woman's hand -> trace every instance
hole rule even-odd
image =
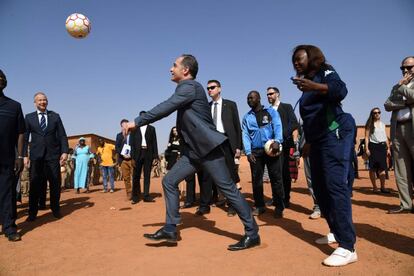
[[[300,78],[296,77],[292,79],[293,83],[297,86],[297,88],[303,92],[316,91],[320,92],[324,94],[328,92],[328,88],[327,84],[321,83],[317,83],[305,78]]]

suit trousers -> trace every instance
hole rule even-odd
[[[47,192],[47,180],[46,175],[44,175],[42,180],[38,182],[40,183],[39,195],[39,207],[45,208],[46,204]]]
[[[196,200],[195,187],[196,179],[195,174],[192,174],[185,178],[186,184],[186,196],[185,203],[193,204]],[[200,184],[200,181],[199,182]]]
[[[61,186],[61,182],[60,167],[59,160],[47,160],[41,159],[39,160],[31,160],[30,175],[29,207],[29,216],[36,217],[38,212],[39,199],[42,195],[42,190],[46,181],[50,182],[49,183],[50,195],[50,206],[53,213],[58,213],[60,210],[60,206],[59,202],[60,200]]]
[[[339,246],[349,250],[353,250],[356,238],[352,217],[351,195],[352,187],[348,180],[351,161],[351,151],[354,145],[354,139],[355,129],[337,129],[337,131],[331,131],[319,140],[311,144],[310,162],[312,185],[319,207],[329,226],[330,230],[334,235],[339,244]]]
[[[122,174],[124,182],[127,195],[130,195],[132,192],[132,188],[131,184],[133,172],[134,172],[135,162],[133,159],[128,159],[130,160],[122,160],[121,167]]]
[[[2,230],[4,234],[9,235],[17,232],[17,228],[15,223],[16,217],[16,178],[14,172],[14,166],[10,165],[0,165],[0,221],[2,224]]]
[[[253,154],[256,159],[256,163],[250,163],[252,179],[253,191],[253,195],[255,203],[255,207],[260,208],[264,208],[265,206],[263,190],[263,176],[265,164],[267,166],[270,180],[271,184],[272,192],[273,203],[276,207],[276,209],[283,211],[285,207],[284,201],[284,195],[282,175],[282,156],[275,157],[271,157],[265,154],[263,150],[257,151],[253,150]]]
[[[412,169],[414,164],[413,165],[414,155],[414,139],[412,135],[413,131],[411,121],[403,123],[397,123],[396,132],[393,142],[393,152],[395,172],[395,177],[399,193],[400,203],[401,207],[407,210],[411,210],[413,207],[413,173]]]
[[[141,149],[141,153],[139,157],[135,161],[135,166],[133,178],[132,197],[134,200],[138,200],[139,195],[141,192],[140,182],[141,176],[142,170],[144,175],[145,176],[143,176],[144,188],[144,197],[145,197],[149,196],[150,182],[152,163],[153,160],[149,153],[146,149]]]
[[[210,174],[217,186],[233,207],[244,225],[246,235],[252,237],[256,237],[258,232],[258,227],[252,215],[251,209],[236,186],[226,166],[226,162],[224,156],[224,150],[222,146],[218,146],[203,158],[198,160],[191,159],[185,155],[181,157],[164,178],[162,182],[165,197],[166,209],[166,224],[180,224],[181,218],[179,211],[179,195],[178,184],[188,176],[195,173],[199,169]]]
[[[284,193],[284,200],[285,204],[290,202],[291,183],[292,181],[290,174],[289,165],[290,147],[287,145],[283,145],[283,151],[281,156],[282,160],[282,174]]]
[[[216,184],[214,182],[212,177],[208,173],[202,172],[201,176],[203,176],[198,180],[203,180],[200,182],[200,210],[209,210],[209,206],[214,199],[219,197]],[[240,182],[240,178],[238,173],[238,169],[234,162],[234,154],[231,149],[230,145],[228,141],[225,141],[222,146],[225,154],[225,158],[226,166],[231,175],[232,179],[236,183]]]

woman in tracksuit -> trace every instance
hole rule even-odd
[[[332,66],[326,63],[324,55],[320,49],[311,45],[299,45],[293,50],[292,62],[297,75],[291,81],[303,92],[300,102],[300,113],[303,120],[303,126],[307,141],[310,145],[310,159],[313,188],[322,213],[328,223],[331,233],[315,241],[320,244],[339,243],[338,247],[323,263],[329,266],[342,266],[357,261],[357,255],[354,249],[355,239],[355,232],[352,219],[351,194],[351,187],[348,181],[348,174],[351,169],[350,165],[351,152],[354,146],[355,122],[351,115],[343,112],[341,102],[347,94],[346,86]]]

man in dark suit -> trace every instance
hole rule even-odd
[[[135,162],[132,157],[132,149],[131,145],[133,140],[131,139],[132,135],[130,134],[126,137],[123,136],[122,132],[119,132],[116,137],[115,149],[117,156],[117,162],[121,169],[126,191],[128,201],[131,200],[132,192],[131,184],[135,166]],[[120,123],[121,126],[129,121],[123,118]],[[133,205],[138,202],[132,201]]]
[[[287,103],[280,102],[280,93],[277,87],[269,87],[267,90],[267,95],[268,101],[271,105],[279,114],[282,122],[283,134],[283,138],[282,171],[284,194],[285,196],[284,201],[285,207],[289,207],[290,203],[291,180],[289,168],[290,150],[291,148],[296,147],[298,140],[298,132],[299,124],[293,109],[291,105]]]
[[[241,129],[239,115],[237,106],[235,102],[221,98],[221,83],[217,80],[209,80],[207,84],[207,91],[212,100],[210,103],[212,118],[217,130],[227,136],[230,144],[232,154],[226,157],[226,163],[233,176],[233,180],[237,183],[240,181],[236,167],[233,160],[240,158],[241,140]],[[212,197],[212,191],[217,193],[216,186],[209,175],[205,172],[203,182],[200,186],[200,206],[196,213],[198,215],[204,215],[205,213],[209,213],[210,209],[209,205]],[[233,207],[229,205],[228,212],[228,216],[234,216],[236,213]]]
[[[158,159],[158,149],[157,142],[156,131],[154,127],[150,125],[144,125],[132,132],[131,135],[132,157],[135,162],[135,166],[133,176],[132,190],[132,194],[131,203],[134,204],[138,202],[141,191],[140,182],[142,170],[144,174],[143,180],[144,186],[143,202],[152,202],[155,200],[149,195],[151,172],[152,166],[154,161]],[[140,116],[146,113],[145,111],[141,111]]]
[[[2,231],[9,241],[15,242],[21,240],[20,236],[17,232],[17,227],[15,222],[16,218],[16,181],[23,168],[23,148],[25,127],[21,104],[5,96],[3,92],[7,85],[7,80],[5,75],[0,69],[0,142],[0,204],[0,221],[2,225]],[[3,252],[7,251],[3,248]]]
[[[236,187],[225,164],[224,152],[230,149],[226,136],[216,130],[211,116],[211,112],[204,89],[201,84],[195,81],[198,70],[197,60],[191,55],[183,55],[178,57],[170,70],[172,75],[171,80],[177,83],[175,93],[167,100],[161,103],[146,113],[136,118],[134,122],[126,123],[124,131],[125,136],[129,129],[152,123],[165,117],[177,110],[177,128],[183,140],[184,144],[181,157],[164,178],[162,182],[165,196],[166,210],[166,224],[153,234],[143,234],[146,238],[158,241],[177,242],[177,234],[176,225],[180,223],[181,219],[179,212],[179,195],[178,186],[180,182],[200,168],[210,174],[217,186],[235,209],[243,223],[245,228],[245,234],[239,242],[228,247],[229,250],[240,250],[252,247],[260,244],[260,238],[258,234],[258,227],[252,215],[251,210],[246,201]]]
[[[52,111],[47,110],[48,102],[47,96],[42,92],[37,92],[34,97],[34,102],[37,110],[26,115],[25,120],[26,126],[24,155],[26,158],[30,137],[30,180],[29,203],[29,214],[28,221],[35,221],[38,211],[39,198],[41,191],[41,185],[45,179],[49,182],[50,194],[50,207],[55,218],[61,218],[60,207],[59,203],[60,199],[61,176],[60,171],[60,166],[64,164],[67,158],[68,148],[68,141],[64,127],[59,114]],[[26,164],[29,159],[25,158]]]

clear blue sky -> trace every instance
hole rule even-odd
[[[170,81],[169,68],[176,57],[183,53],[193,53],[198,59],[200,68],[198,79],[204,86],[209,78],[222,81],[223,97],[238,102],[240,117],[248,111],[246,100],[247,92],[254,89],[262,93],[262,103],[266,104],[265,90],[269,85],[281,88],[282,101],[294,104],[301,95],[288,79],[295,74],[290,62],[292,50],[297,44],[313,44],[320,47],[347,85],[349,92],[343,108],[354,115],[358,124],[364,124],[370,109],[376,105],[382,108],[392,86],[402,77],[399,68],[403,56],[414,55],[414,0],[401,0],[331,1],[327,0],[257,1],[231,0],[153,1],[65,0],[0,0],[0,68],[6,73],[9,83],[6,94],[22,103],[24,114],[34,111],[33,94],[38,91],[44,91],[49,97],[49,109],[60,113],[68,134],[96,133],[114,139],[119,129],[119,121],[123,118],[133,119],[140,111],[149,109],[172,94],[176,84]],[[65,19],[73,12],[84,13],[92,22],[92,32],[86,39],[78,40],[69,36],[65,29]],[[153,125],[157,128],[160,152],[165,149],[170,128],[175,124],[175,113]],[[390,116],[383,111],[383,120],[388,122]]]

